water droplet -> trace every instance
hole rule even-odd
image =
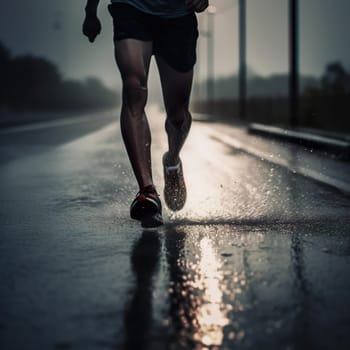
[[[232,340],[235,339],[236,336],[234,332],[232,330],[228,335],[228,339]]]

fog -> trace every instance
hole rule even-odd
[[[85,0],[62,0],[55,2],[49,2],[42,0],[32,0],[28,2],[17,0],[0,3],[0,40],[15,54],[28,53],[48,58],[57,64],[64,76],[75,79],[97,76],[111,87],[118,86],[120,82],[114,62],[112,42],[112,22],[107,9],[108,1],[101,1],[99,14],[103,22],[103,32],[94,44],[90,44],[81,34],[81,24],[83,20]],[[350,11],[350,3],[346,0],[309,0],[300,2],[300,69],[303,74],[312,75],[320,75],[329,61],[341,61],[346,68],[350,68],[350,47],[344,44],[350,32],[347,22],[347,15]],[[247,44],[248,64],[252,71],[264,76],[288,71],[288,0],[247,0]],[[238,0],[211,0],[211,4],[218,8],[214,18],[214,45],[215,77],[227,76],[236,73],[238,64],[237,21]],[[204,34],[207,29],[208,13],[198,14],[201,34],[198,45],[198,65],[196,73],[197,79],[206,79],[207,75],[206,65],[207,39]]]

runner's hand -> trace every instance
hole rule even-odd
[[[88,38],[91,43],[94,42],[95,38],[100,34],[101,30],[101,24],[97,16],[93,16],[87,15],[85,18],[83,25],[83,34],[88,37]]]
[[[209,6],[209,1],[207,0],[185,0],[186,5],[189,11],[202,12]]]

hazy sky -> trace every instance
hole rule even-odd
[[[29,53],[47,57],[56,62],[65,76],[80,78],[92,75],[100,77],[110,86],[118,85],[119,79],[114,62],[112,42],[112,22],[106,8],[109,0],[101,0],[100,15],[103,22],[103,32],[95,44],[91,44],[81,34],[81,24],[83,19],[85,0],[60,0],[56,1],[40,0],[0,0],[0,40],[15,54]],[[303,73],[318,75],[321,74],[327,62],[339,60],[350,70],[350,47],[347,43],[350,35],[350,28],[347,17],[350,12],[350,0],[300,0],[300,66]],[[288,0],[247,0],[248,44],[248,63],[255,72],[265,75],[287,71],[288,63]],[[217,12],[215,16],[215,75],[220,76],[231,74],[237,70],[238,63],[237,22],[237,0],[212,0],[212,4],[217,6]],[[199,63],[197,69],[198,76],[205,77],[206,71],[206,40],[204,36],[199,41]],[[198,14],[201,31],[206,31],[207,13]]]

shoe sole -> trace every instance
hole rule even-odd
[[[174,204],[174,200],[172,199],[167,199],[166,194],[164,194],[165,200],[165,202],[167,206],[170,210],[175,211],[173,212],[179,211],[183,209],[186,203],[185,204],[185,200],[181,202],[179,203],[181,204]]]
[[[180,164],[182,175],[182,176],[184,183],[183,189],[185,193],[183,198],[179,201],[175,200],[177,199],[172,196],[172,194],[174,191],[171,185],[168,184],[166,180],[167,175],[165,170],[166,156],[167,153],[165,153],[162,160],[163,164],[163,168],[164,180],[165,184],[163,193],[164,195],[165,202],[168,208],[173,211],[180,211],[185,205],[187,197],[187,191],[183,173],[182,162],[180,159]]]

